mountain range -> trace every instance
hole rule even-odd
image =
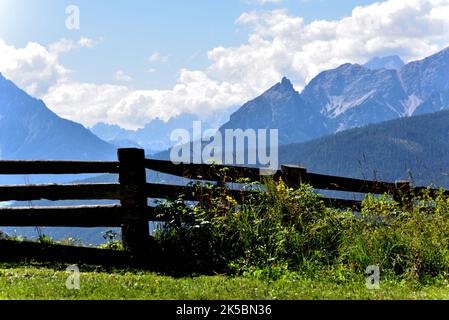
[[[222,129],[242,128],[240,129],[258,128],[279,129],[279,141],[281,145],[304,142],[315,138],[349,129],[399,118],[434,112],[446,109],[449,105],[449,85],[447,79],[449,72],[449,48],[424,59],[406,64],[399,68],[400,63],[391,67],[390,59],[377,60],[376,65],[372,62],[364,66],[356,64],[345,64],[335,69],[322,72],[311,81],[301,93],[297,92],[290,81],[286,78],[255,99],[243,105],[238,111],[231,115],[230,121],[223,125]]]
[[[449,48],[421,60],[405,64],[399,56],[375,57],[363,65],[347,63],[331,70],[322,72],[309,82],[301,92],[296,91],[290,80],[285,78],[261,95],[246,103],[231,114],[229,120],[220,126],[220,130],[233,129],[279,129],[279,145],[285,145],[307,141],[353,128],[395,119],[439,111],[449,107],[449,88],[445,78],[449,71]],[[91,129],[96,135],[116,146],[141,146],[151,154],[169,148],[172,144],[169,138],[172,131],[178,128],[191,129],[193,120],[198,120],[198,116],[183,114],[166,122],[158,119],[152,121],[145,127],[136,131],[126,130],[117,126],[100,123]]]
[[[118,147],[139,147],[145,149],[148,154],[168,149],[174,144],[170,141],[170,135],[173,130],[181,128],[191,129],[193,121],[200,119],[196,116],[191,114],[183,114],[183,115],[169,119],[168,121],[157,119],[151,121],[143,128],[136,130],[128,130],[116,125],[111,125],[103,123],[99,123],[92,127],[91,131],[100,138]]]
[[[215,128],[224,122],[229,119],[230,111],[226,111],[220,114],[206,120],[201,120],[199,116],[187,113],[181,114],[166,121],[157,118],[149,122],[142,128],[135,130],[127,130],[117,125],[113,125],[102,123],[98,123],[90,129],[93,133],[102,139],[117,147],[139,147],[145,149],[147,154],[151,155],[158,152],[169,149],[176,143],[170,139],[172,132],[177,129],[184,129],[192,133],[193,121],[201,121],[204,128]]]

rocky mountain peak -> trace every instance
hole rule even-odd
[[[262,96],[269,99],[278,99],[283,97],[287,95],[296,94],[298,94],[294,88],[291,82],[288,78],[284,77],[283,77],[281,81],[266,91]]]

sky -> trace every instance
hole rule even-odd
[[[138,129],[156,117],[165,120],[185,112],[194,113],[206,118],[236,107],[257,96],[287,76],[299,92],[319,72],[347,63],[364,63],[372,57],[398,54],[406,61],[421,59],[449,45],[449,0],[387,0],[383,1],[329,0],[116,0],[0,0],[0,72],[30,94],[41,99],[60,116],[91,126],[99,122],[114,124],[130,129]]]

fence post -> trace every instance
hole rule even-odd
[[[283,182],[289,187],[292,188],[299,188],[302,183],[307,182],[307,169],[299,166],[287,165],[282,165],[281,168]]]
[[[145,163],[145,152],[141,149],[118,149],[119,169],[119,182],[125,191],[121,199],[121,205],[123,209],[122,235],[122,239],[125,249],[131,252],[134,257],[144,258],[145,250],[148,254],[150,239],[148,222],[145,218],[145,210],[147,206],[147,199],[145,195],[146,176]]]

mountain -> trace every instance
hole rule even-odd
[[[182,129],[191,130],[194,121],[198,120],[197,116],[190,114],[183,114],[166,121],[156,119],[150,122],[143,128],[136,130],[127,130],[119,126],[100,123],[91,128],[92,132],[99,137],[115,145],[132,147],[134,145],[138,145],[145,149],[149,154],[167,149],[173,145],[173,144],[170,140],[171,131],[178,129]]]
[[[183,129],[189,131],[192,135],[192,130],[194,121],[201,121],[202,129],[215,129],[228,120],[231,113],[229,110],[235,111],[235,108],[230,108],[225,111],[208,116],[202,119],[199,116],[187,113],[183,113],[166,121],[157,118],[151,121],[143,128],[136,130],[128,130],[116,125],[111,125],[103,123],[99,123],[92,127],[91,131],[100,138],[116,146],[125,147],[130,147],[139,146],[146,150],[147,154],[154,154],[168,149],[176,143],[170,139],[172,132],[178,129]]]
[[[427,186],[433,184],[439,187],[449,188],[449,111],[445,110],[435,113],[394,120],[361,128],[356,128],[300,144],[294,144],[280,147],[279,152],[280,163],[300,165],[306,168],[311,172],[357,178],[376,179],[394,182],[398,179],[408,179],[411,173],[416,185]]]
[[[231,115],[230,120],[220,128],[221,132],[227,129],[235,129],[239,128],[244,130],[253,128],[258,129],[278,129],[281,131],[280,138],[280,144],[286,144],[295,141],[304,141],[320,135],[327,130],[325,124],[325,117],[315,110],[316,109],[307,104],[293,87],[292,83],[287,78],[283,78],[281,82],[277,84],[260,96],[253,100],[243,105],[238,111]],[[299,119],[301,126],[298,126]]]
[[[61,160],[98,160],[115,159],[116,151],[113,146],[101,140],[81,125],[61,118],[47,108],[43,101],[35,99],[20,89],[12,82],[6,79],[0,73],[0,159],[26,160],[28,159],[39,160],[43,159],[48,160],[56,159]]]
[[[449,48],[420,61],[412,62],[403,67],[400,72],[402,82],[409,99],[409,103],[414,111],[413,114],[423,114],[438,111],[447,108],[449,104],[449,84],[448,80],[449,68]]]
[[[289,79],[285,78],[258,97],[246,103],[229,116],[229,120],[219,128],[223,132],[227,129],[279,129],[279,144],[284,145],[303,142],[349,129],[399,118],[439,111],[449,107],[449,89],[444,78],[449,72],[449,48],[424,59],[406,64],[397,56],[377,57],[362,65],[348,63],[331,70],[322,72],[309,82],[302,92],[297,92]],[[139,145],[146,149],[149,155],[171,147],[170,136],[172,131],[179,128],[190,129],[194,120],[199,120],[196,116],[184,114],[166,122],[156,119],[143,128],[133,131],[101,123],[92,128],[92,132],[104,140],[115,144],[120,141],[119,145]]]
[[[116,150],[114,146],[103,141],[81,125],[61,118],[47,108],[43,102],[30,96],[0,74],[0,160],[116,160]],[[44,233],[60,240],[71,236],[82,239],[87,244],[92,243],[96,244],[102,242],[102,236],[103,228],[88,229],[70,228],[46,228]],[[65,182],[88,177],[92,175],[74,175],[52,176],[44,175],[42,176],[0,176],[0,184],[48,183]],[[0,228],[10,235],[19,234],[25,236],[32,237],[37,235],[35,228]],[[52,203],[48,202],[27,202],[21,205],[29,206],[50,205],[66,205],[70,202]]]
[[[381,69],[385,69],[400,70],[405,64],[402,59],[398,56],[396,55],[392,55],[394,56],[378,57],[373,58],[363,65],[365,67],[374,70]]]
[[[327,130],[321,133],[328,134],[359,126],[390,120],[403,116],[405,112],[403,103],[407,98],[402,86],[398,71],[385,69],[371,70],[360,65],[346,64],[336,69],[323,72],[311,81],[300,95],[308,108],[313,108],[315,112],[321,114],[325,120]]]
[[[400,65],[398,58],[392,57],[375,59],[364,66],[355,64],[345,64],[335,69],[322,72],[309,82],[301,93],[295,91],[290,81],[285,78],[260,96],[244,105],[230,117],[230,121],[223,125],[221,129],[278,129],[280,145],[303,142],[316,138],[349,129],[399,118],[439,111],[449,107],[449,83],[446,78],[449,73],[449,48],[422,60],[409,63],[399,68],[386,67],[396,60],[396,67]]]
[[[61,118],[47,108],[43,102],[30,96],[0,74],[0,160],[116,160],[116,148],[110,144],[100,139],[81,125]],[[80,176],[66,175],[51,176],[45,175],[36,175],[32,176],[0,176],[0,184],[46,183],[64,182],[74,180]],[[81,175],[85,178],[90,175]]]

